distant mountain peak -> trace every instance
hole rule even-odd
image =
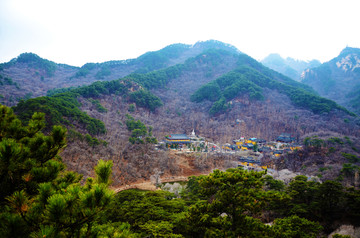
[[[280,55],[276,53],[272,53],[266,57],[261,61],[261,63],[268,67],[285,75],[293,79],[298,81],[301,79],[301,75],[303,71],[309,68],[317,67],[317,66],[321,65],[320,61],[316,60],[307,61],[299,60],[289,57],[285,59],[280,56]]]
[[[359,95],[360,81],[360,49],[358,48],[347,47],[342,50],[338,56],[329,61],[324,63],[320,66],[304,72],[302,79],[302,82],[312,87],[322,96],[333,100],[353,111],[359,114],[360,110],[360,99]]]
[[[354,54],[348,54],[340,59],[340,60],[336,62],[336,66],[346,72],[350,70],[353,71],[360,67],[360,55]]]
[[[31,52],[26,52],[21,54],[17,57],[12,59],[10,62],[29,63],[38,62],[44,60],[45,60],[36,54]]]
[[[360,67],[360,49],[356,48],[346,47],[346,48],[342,50],[338,57],[334,58],[335,63],[338,68],[343,70],[344,72],[353,71],[359,71]]]
[[[341,57],[351,54],[355,54],[360,55],[360,48],[357,48],[349,47],[348,46],[342,50],[339,55],[339,57]]]
[[[203,41],[199,41],[195,43],[192,47],[195,48],[201,48],[208,49],[210,48],[223,49],[231,51],[235,53],[243,53],[234,46],[230,44],[215,40],[210,39],[212,40]]]

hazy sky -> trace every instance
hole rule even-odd
[[[100,62],[134,58],[148,51],[158,50],[170,44],[177,43],[193,44],[199,41],[213,39],[234,45],[241,51],[258,60],[272,53],[278,53],[282,56],[306,60],[317,59],[323,62],[335,58],[346,45],[360,48],[359,12],[360,6],[359,0],[260,0],[213,1],[209,0],[98,0],[0,0],[0,62],[6,62],[24,52],[33,52],[44,58],[60,63],[80,66],[88,62]]]

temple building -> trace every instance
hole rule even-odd
[[[191,142],[189,137],[185,134],[171,134],[165,137],[165,143],[170,144],[190,144]]]

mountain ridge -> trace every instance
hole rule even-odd
[[[302,76],[302,82],[312,87],[322,96],[335,101],[341,105],[356,113],[360,113],[360,99],[359,95],[360,79],[360,49],[348,47],[341,51],[339,55],[331,60],[315,68],[305,70]]]
[[[288,57],[286,59],[282,58],[279,54],[273,53],[274,54],[270,54],[262,60],[260,62],[266,66],[287,76],[297,81],[300,81],[301,75],[304,70],[318,66],[321,64],[320,61],[313,59],[315,60],[306,61],[302,60],[298,60]]]
[[[203,42],[199,41],[193,45],[177,44],[170,45],[163,48],[158,51],[147,52],[135,59],[109,61],[101,63],[86,63],[81,67],[77,67],[64,64],[58,64],[50,60],[44,59],[33,53],[24,53],[6,63],[0,64],[0,74],[2,77],[11,78],[14,83],[17,83],[17,87],[13,85],[8,85],[0,89],[0,103],[10,106],[14,106],[21,99],[26,99],[46,95],[47,91],[59,88],[72,87],[76,87],[84,85],[88,85],[96,81],[108,81],[123,77],[131,73],[144,73],[185,62],[186,59],[196,56],[206,49],[213,48],[224,49],[234,53],[240,54],[240,51],[228,44],[213,40]]]
[[[254,137],[274,141],[282,132],[290,133],[299,143],[310,134],[323,133],[351,136],[360,136],[360,123],[357,117],[330,101],[317,96],[311,87],[300,83],[264,66],[252,58],[242,53],[220,49],[208,49],[182,63],[152,71],[142,73],[133,71],[122,78],[110,81],[102,80],[83,87],[64,90],[51,96],[45,96],[21,101],[13,110],[25,121],[35,110],[47,113],[46,119],[49,125],[61,124],[67,126],[69,145],[62,153],[63,159],[69,168],[91,177],[91,169],[99,159],[112,159],[117,166],[115,172],[115,185],[147,179],[153,172],[152,168],[158,168],[168,174],[181,174],[175,160],[165,151],[154,151],[152,145],[131,144],[129,140],[132,134],[125,125],[129,115],[152,128],[152,133],[160,142],[167,135],[171,133],[187,134],[193,130],[207,140],[221,145],[230,142],[243,136],[247,138]],[[202,87],[215,81],[221,82],[219,96],[224,96],[224,100],[219,102],[208,98],[200,102],[192,101],[191,97]],[[194,161],[199,168],[213,169],[217,165],[215,156],[213,165],[200,159]],[[229,74],[235,75],[229,82],[236,81],[236,85],[224,84]],[[251,87],[261,96],[260,100],[252,97]],[[314,103],[319,104],[320,110],[313,110],[309,107]],[[221,111],[212,110],[215,104]],[[75,71],[70,71],[69,77],[73,76]],[[303,103],[304,99],[310,100]]]

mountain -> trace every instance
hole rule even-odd
[[[300,81],[301,75],[303,71],[309,68],[318,67],[321,63],[317,60],[306,61],[298,60],[288,57],[286,59],[282,58],[279,54],[271,54],[264,58],[261,62],[261,63],[268,67],[289,77],[297,81]]]
[[[320,66],[310,69],[305,70],[302,76],[302,82],[312,87],[322,96],[330,99],[359,114],[360,112],[360,49],[347,47],[336,57],[328,62],[324,63]]]
[[[359,136],[360,122],[352,113],[330,100],[317,96],[311,87],[295,81],[264,66],[250,57],[232,49],[213,48],[204,50],[194,57],[187,58],[183,63],[145,73],[133,73],[119,79],[111,81],[96,82],[90,85],[67,90],[51,96],[39,97],[20,102],[14,109],[22,120],[28,121],[34,111],[46,112],[48,125],[64,124],[69,130],[69,144],[61,155],[68,167],[87,176],[91,175],[91,169],[100,158],[112,159],[116,165],[114,185],[148,179],[156,168],[166,174],[181,175],[184,171],[184,158],[164,151],[154,151],[150,145],[132,145],[128,140],[134,133],[128,130],[129,118],[133,118],[136,123],[143,123],[151,129],[151,133],[161,142],[169,133],[188,133],[193,130],[207,140],[219,144],[230,143],[241,136],[262,138],[268,140],[274,140],[283,132],[291,133],[299,142],[309,134],[324,133],[346,135],[350,137]],[[201,172],[214,168],[225,161],[223,155],[206,157],[191,158],[191,166]]]
[[[174,44],[166,47],[158,51],[148,52],[135,59],[112,61],[101,63],[88,63],[80,67],[76,67],[57,63],[44,59],[33,53],[24,53],[17,57],[6,63],[0,64],[0,83],[2,86],[0,89],[0,103],[10,106],[16,105],[19,100],[42,96],[59,92],[58,89],[88,85],[96,81],[107,81],[121,78],[131,73],[145,73],[185,62],[188,58],[193,57],[208,49],[222,49],[230,51],[234,53],[240,53],[236,48],[228,44],[213,40],[202,42],[198,42],[194,45]]]
[[[359,217],[360,125],[359,117],[333,101],[320,96],[310,87],[268,68],[245,54],[220,42],[207,42],[203,45],[226,46],[222,47],[205,47],[192,57],[188,57],[195,46],[170,56],[164,56],[164,64],[150,61],[151,67],[135,66],[123,77],[99,81],[79,87],[53,90],[48,95],[21,100],[12,108],[21,120],[17,120],[11,109],[0,105],[0,142],[2,207],[0,229],[1,237],[52,237],[57,235],[142,237],[147,236],[199,237],[216,236],[286,237],[327,235],[343,224],[358,226]],[[14,62],[27,79],[36,71],[50,78],[62,69],[67,69],[71,80],[78,80],[74,75],[82,69],[54,63],[31,54],[29,62]],[[228,144],[243,136],[248,139],[254,137],[269,142],[260,155],[251,142],[253,150],[233,152]],[[187,150],[162,142],[173,134],[191,134],[192,144]],[[22,86],[8,75],[2,75],[1,82],[10,89]],[[89,73],[79,77],[90,82],[95,72],[90,66]],[[275,142],[280,135],[296,142],[287,144]],[[4,73],[13,66],[6,65]],[[249,167],[242,169],[245,160]],[[263,225],[273,221],[272,227]],[[186,187],[178,181],[187,181]],[[152,189],[158,191],[142,191]]]

